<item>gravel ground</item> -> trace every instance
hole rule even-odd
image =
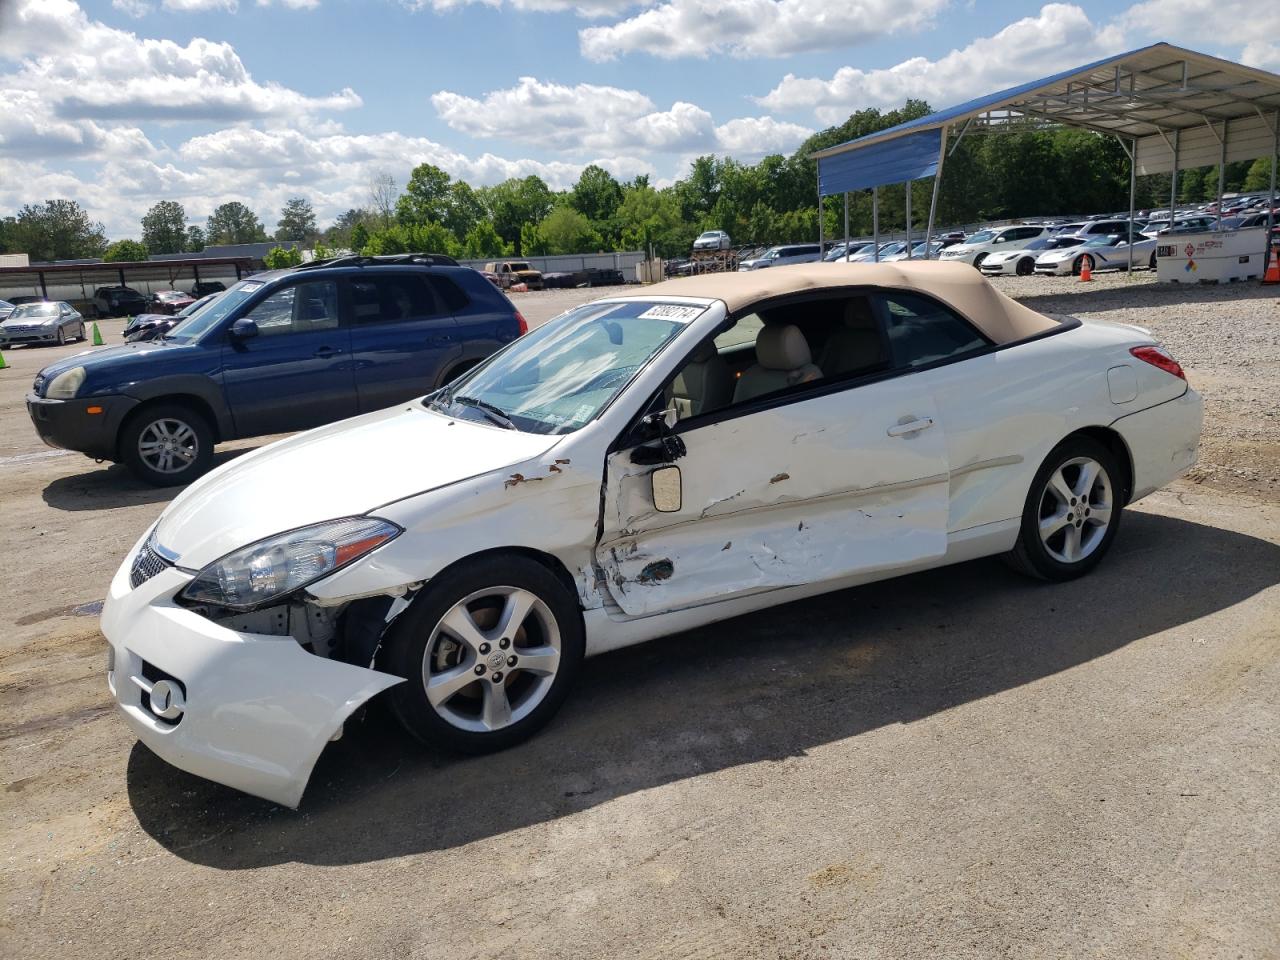
[[[1107,561],[1087,579],[1051,587],[1027,582],[990,559],[833,594],[593,659],[561,716],[536,740],[500,755],[459,760],[418,750],[376,711],[324,754],[300,812],[290,812],[172,770],[130,739],[108,703],[94,606],[122,554],[172,495],[134,483],[123,470],[40,447],[20,403],[34,373],[60,351],[14,349],[0,378],[1,566],[0,717],[0,955],[29,958],[235,957],[596,958],[1113,958],[1121,960],[1280,958],[1280,817],[1275,772],[1280,766],[1280,505],[1277,494],[1278,288],[1159,287],[1138,276],[997,281],[1038,309],[1142,324],[1170,346],[1208,402],[1203,462],[1192,477],[1135,505]],[[606,291],[549,291],[515,296],[532,324]],[[261,441],[227,445],[220,460]]]

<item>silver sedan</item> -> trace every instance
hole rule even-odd
[[[86,338],[83,316],[65,301],[28,303],[17,306],[0,325],[0,349],[21,344],[56,344],[61,345],[73,340],[82,340]]]

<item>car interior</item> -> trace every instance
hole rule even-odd
[[[990,342],[964,319],[930,298],[915,293],[890,291],[795,301],[740,315],[731,327],[697,347],[666,388],[662,397],[682,422],[774,394],[803,391],[809,386],[832,380],[853,380],[893,369],[906,370],[984,350]]]

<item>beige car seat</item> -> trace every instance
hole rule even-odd
[[[734,379],[727,364],[720,356],[713,341],[708,341],[699,348],[673,380],[671,391],[671,402],[681,420],[727,406],[734,397]]]
[[[823,371],[813,364],[808,342],[798,327],[787,324],[763,326],[757,336],[755,348],[757,363],[745,371],[737,383],[733,399],[736,403],[799,384],[821,379]]]
[[[830,334],[820,353],[819,364],[825,376],[830,377],[873,370],[884,363],[884,345],[868,300],[864,297],[854,297],[846,302],[842,325]]]

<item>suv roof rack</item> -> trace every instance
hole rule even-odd
[[[416,252],[403,254],[371,256],[363,255],[348,255],[315,260],[299,265],[293,269],[308,269],[322,267],[353,266],[359,267],[385,265],[459,266],[458,261],[446,255]]]

